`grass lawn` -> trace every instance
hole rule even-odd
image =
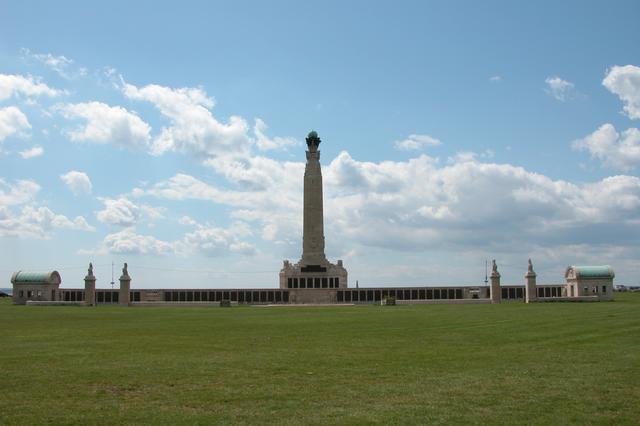
[[[101,306],[96,308],[12,306],[7,299],[0,301],[1,336],[0,341],[0,423],[40,424],[45,423],[115,424],[128,423],[199,424],[222,423],[380,423],[411,424],[419,423],[636,424],[640,421],[640,293],[618,293],[615,302],[478,305],[443,305],[326,307],[136,308]]]

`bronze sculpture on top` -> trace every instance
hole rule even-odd
[[[323,220],[323,189],[319,147],[321,140],[316,131],[311,131],[307,136],[306,141],[308,149],[306,153],[306,163],[304,177],[303,214],[303,251],[300,261],[294,265],[285,259],[280,275],[280,287],[294,289],[334,289],[347,287],[347,272],[339,259],[335,265],[328,261],[325,254],[325,242]]]

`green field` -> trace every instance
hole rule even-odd
[[[391,423],[400,424],[433,423],[638,424],[640,420],[640,293],[617,294],[616,302],[478,305],[443,305],[326,307],[128,308],[101,306],[96,308],[12,306],[7,300],[0,302],[1,339],[0,344],[0,423],[40,424],[45,423],[116,424],[128,423],[199,424],[222,423]]]

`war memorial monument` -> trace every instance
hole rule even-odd
[[[185,305],[222,304],[334,304],[384,303],[389,301],[405,304],[464,303],[499,303],[503,300],[521,300],[528,303],[551,301],[589,301],[612,300],[614,272],[610,266],[568,266],[565,272],[565,283],[538,285],[532,263],[529,258],[524,284],[501,285],[501,277],[495,260],[493,259],[489,285],[432,286],[348,287],[348,274],[341,259],[332,264],[326,257],[323,212],[323,188],[319,146],[322,140],[314,130],[306,138],[307,147],[303,199],[303,248],[300,260],[296,264],[285,259],[279,272],[279,288],[229,289],[212,288],[208,289],[136,289],[131,287],[132,280],[125,262],[122,272],[119,289],[95,289],[96,278],[90,263],[84,288],[59,288],[62,280],[58,271],[39,272],[17,271],[12,275],[13,303],[37,305],[58,304],[80,304],[88,306],[99,304],[119,304],[123,306],[180,304]]]

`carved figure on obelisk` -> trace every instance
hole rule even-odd
[[[492,260],[492,272],[491,276],[495,276],[499,277],[500,275],[498,271],[498,268],[495,260],[496,259]]]

